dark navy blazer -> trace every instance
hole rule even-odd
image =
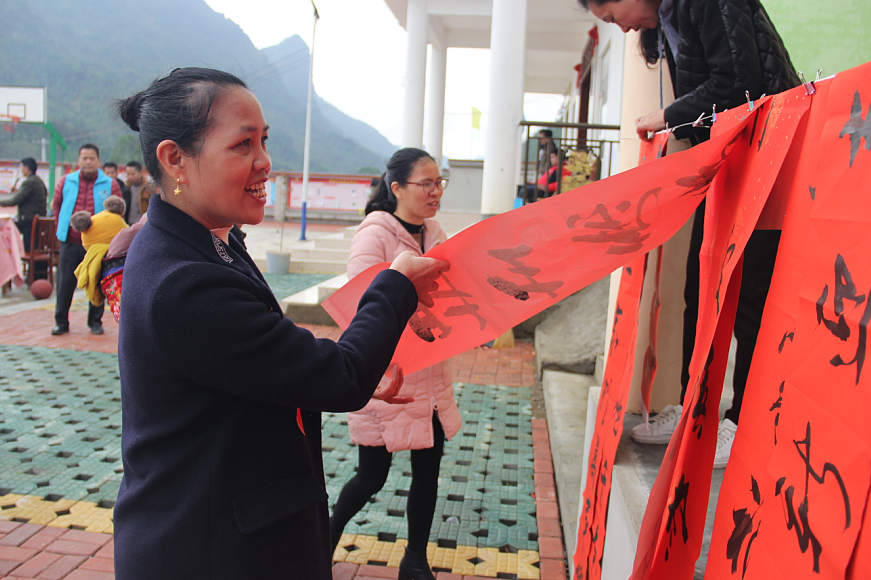
[[[115,567],[117,580],[287,578],[314,580],[331,578],[327,502],[321,454],[321,411],[348,412],[364,407],[384,373],[403,330],[417,303],[416,291],[408,278],[392,270],[381,272],[361,299],[357,316],[338,342],[317,338],[286,318],[265,280],[234,236],[226,245],[195,220],[158,198],[150,202],[147,223],[134,240],[126,261],[123,284],[119,348],[123,416],[122,447],[124,474],[115,510]],[[297,424],[297,409],[301,410],[305,435]]]

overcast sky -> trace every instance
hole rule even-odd
[[[320,96],[350,116],[359,119],[376,128],[394,144],[400,144],[402,131],[403,84],[407,35],[383,0],[316,0],[319,15],[315,43],[314,86]],[[451,158],[479,158],[483,156],[484,131],[471,129],[472,106],[482,111],[482,130],[486,127],[489,92],[489,50],[450,48],[448,52],[446,88],[444,154]],[[310,46],[314,19],[311,0],[287,0],[283,2],[272,0],[205,0],[211,7],[239,25],[257,48],[271,47],[296,33]],[[526,98],[524,112],[526,119],[553,121],[563,97],[529,94]]]

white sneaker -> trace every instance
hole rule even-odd
[[[728,419],[724,419],[719,423],[717,437],[717,446],[713,466],[715,468],[725,468],[729,460],[732,446],[737,428],[737,425]]]
[[[630,436],[634,441],[644,444],[667,444],[676,429],[681,417],[682,409],[681,405],[675,406],[669,405],[647,423],[643,423],[636,426],[630,431]]]

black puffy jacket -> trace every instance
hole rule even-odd
[[[677,31],[679,39],[677,48],[662,51],[668,56],[676,100],[665,109],[665,121],[672,127],[696,120],[701,113],[710,114],[715,103],[720,112],[746,103],[745,91],[749,91],[751,99],[757,99],[763,94],[775,94],[796,87],[800,82],[783,42],[759,0],[676,0],[670,23]],[[689,138],[695,142],[707,139],[707,130],[685,128],[674,132],[678,138]]]

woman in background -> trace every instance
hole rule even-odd
[[[385,483],[394,451],[411,450],[412,478],[406,509],[409,537],[405,555],[400,564],[399,580],[435,580],[427,561],[426,550],[436,502],[439,470],[445,438],[452,438],[459,430],[461,419],[453,394],[451,368],[448,360],[406,376],[399,396],[414,400],[405,404],[393,404],[373,400],[360,411],[349,413],[349,429],[351,440],[358,445],[359,458],[357,472],[345,485],[335,505],[330,522],[332,545],[337,546],[345,525]],[[421,149],[407,148],[395,153],[387,164],[387,169],[366,207],[366,216],[353,237],[347,271],[349,280],[373,265],[392,260],[405,251],[420,255],[447,238],[434,217],[448,180],[441,178],[438,167],[433,158]]]

